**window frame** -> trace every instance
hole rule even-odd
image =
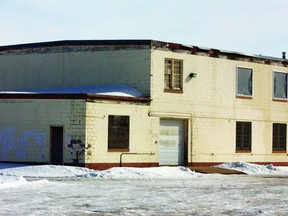
[[[108,152],[129,152],[130,146],[130,124],[131,126],[130,116],[126,115],[108,115],[108,129],[107,142],[107,146]],[[121,122],[117,125],[115,122],[111,122],[113,117],[124,118],[122,121],[128,121],[128,125],[124,125],[124,128],[116,128],[121,126]],[[124,144],[120,144],[120,146],[115,145],[115,140],[119,139],[119,136],[120,137],[120,141],[126,142]],[[120,136],[119,135],[120,132],[121,134],[121,130],[124,131],[124,136]],[[121,146],[124,145],[123,147]],[[115,137],[116,135],[116,139]],[[121,139],[122,137],[122,141]]]
[[[175,93],[183,93],[183,60],[179,59],[169,58],[165,58],[164,61],[164,92]],[[174,68],[175,70],[174,66],[176,61],[180,63],[180,74],[179,83],[180,87],[178,88],[173,86],[174,76],[175,75]],[[167,89],[166,84],[166,74],[167,76],[166,69],[166,61],[171,61],[171,73],[169,81],[169,86]]]
[[[273,101],[280,101],[287,102],[288,100],[288,83],[287,85],[288,79],[288,73],[283,71],[273,71],[273,90],[272,88]],[[276,73],[283,74],[287,75],[286,76],[286,98],[284,97],[285,98],[277,97],[275,95],[275,77]]]
[[[253,95],[253,79],[254,73],[253,68],[238,66],[236,68],[236,97],[239,98],[248,99],[252,99]],[[244,69],[251,70],[251,80],[249,84],[251,85],[251,94],[247,95],[249,94],[244,94],[238,93],[239,85],[239,69]]]
[[[236,153],[251,153],[252,151],[252,122],[244,121],[236,121],[236,128],[235,132],[236,138],[236,146],[235,144],[236,149]],[[249,128],[248,135],[246,135],[245,134],[246,130],[245,132],[245,125],[250,127]],[[245,139],[247,139],[247,136],[249,136],[248,139],[248,143],[245,143]],[[237,131],[239,130],[239,126],[241,126],[241,131]],[[246,145],[250,146],[247,149]],[[241,132],[240,134],[239,136],[239,132]],[[240,141],[239,139],[240,137]]]
[[[283,123],[273,123],[272,126],[272,152],[275,153],[286,153],[287,149],[287,124]],[[282,129],[284,129],[284,134],[280,134]],[[285,141],[283,142],[285,143],[281,143],[281,140]],[[282,126],[285,128],[280,128],[280,126]],[[277,131],[277,134],[275,134],[275,131]],[[278,128],[275,127],[278,126]]]

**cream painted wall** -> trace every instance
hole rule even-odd
[[[126,115],[130,116],[130,141],[129,145],[130,149],[129,153],[150,153],[147,155],[123,155],[123,163],[135,162],[146,163],[158,163],[158,142],[159,120],[160,119],[148,116],[150,105],[116,101],[112,102],[103,101],[87,102],[85,100],[51,99],[0,99],[0,106],[1,111],[0,122],[0,161],[15,162],[38,162],[49,163],[50,159],[50,126],[64,126],[64,163],[72,163],[76,156],[74,150],[68,147],[72,139],[80,139],[86,146],[85,155],[80,157],[80,163],[119,163],[121,152],[108,152],[108,115]]]
[[[172,118],[181,118],[186,115],[187,119],[191,119],[191,136],[192,150],[192,154],[189,153],[189,162],[212,162],[235,161],[268,162],[286,162],[288,158],[285,153],[279,154],[272,154],[272,123],[288,123],[288,108],[286,102],[273,101],[273,71],[277,71],[288,72],[288,68],[279,66],[209,57],[189,54],[155,50],[152,54],[151,60],[152,70],[151,92],[152,98],[151,111],[156,114],[159,113],[165,113]],[[171,58],[183,60],[183,94],[164,92],[164,58]],[[253,69],[253,99],[241,99],[236,97],[236,67],[247,67]],[[252,121],[252,153],[235,153],[236,146],[236,121]],[[197,73],[197,78],[189,78],[190,72]]]
[[[0,122],[0,161],[27,162],[43,162],[48,163],[50,160],[50,126],[64,126],[64,153],[63,158],[65,163],[72,163],[72,159],[76,156],[71,153],[71,149],[67,147],[73,137],[75,137],[85,142],[85,115],[86,109],[84,100],[62,100],[16,99],[0,99],[0,106],[1,111]]]
[[[0,53],[0,90],[11,90],[32,89],[52,87],[73,86],[97,84],[128,84],[136,88],[142,92],[144,96],[149,96],[150,78],[150,49],[120,49],[116,50],[111,48],[104,50],[93,51],[94,46],[89,49],[85,46],[86,51],[81,51],[82,48],[72,47],[64,47],[71,50],[69,52],[50,49],[46,52],[42,50],[16,51],[9,53]]]
[[[123,156],[123,162],[158,162],[159,124],[159,118],[175,118],[188,119],[189,127],[188,146],[188,162],[212,162],[235,161],[266,162],[286,162],[288,158],[286,153],[272,154],[272,123],[287,123],[288,112],[287,103],[273,100],[273,71],[288,72],[288,68],[272,65],[195,55],[186,53],[144,49],[138,50],[125,50],[121,50],[62,52],[35,53],[17,52],[0,56],[0,89],[6,89],[39,88],[78,85],[115,83],[132,85],[142,91],[146,97],[151,94],[151,107],[141,104],[118,102],[89,102],[85,105],[85,101],[65,100],[1,100],[0,133],[8,138],[0,143],[0,148],[5,143],[22,143],[36,132],[45,140],[41,145],[41,156],[37,155],[17,156],[15,152],[22,148],[20,144],[16,146],[5,148],[3,155],[9,155],[16,160],[20,161],[23,157],[28,160],[48,162],[49,125],[57,124],[64,125],[65,133],[65,144],[68,144],[73,136],[77,136],[84,140],[87,147],[91,145],[86,152],[86,163],[119,163],[121,152],[107,152],[108,115],[129,115],[131,126],[130,140],[131,146],[130,152],[139,153],[156,153],[151,156]],[[183,94],[164,92],[164,58],[173,58],[183,60]],[[236,121],[252,121],[252,153],[235,153],[235,133]],[[253,69],[253,99],[241,99],[236,97],[236,67],[247,67]],[[79,120],[73,110],[77,108],[79,103],[79,113],[82,117]],[[72,157],[68,152],[65,156],[65,162],[71,162]],[[197,73],[197,78],[189,78],[190,72]]]
[[[148,105],[120,102],[97,102],[87,102],[87,108],[86,106],[87,114],[86,131],[87,137],[86,142],[92,146],[86,152],[86,163],[120,163],[120,154],[123,152],[108,152],[108,115],[123,115],[130,116],[130,132],[129,153],[151,153],[154,155],[123,155],[123,163],[135,162],[146,163],[158,163],[158,142],[159,120],[158,118],[148,116],[149,111],[149,107]]]

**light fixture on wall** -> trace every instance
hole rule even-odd
[[[189,76],[191,78],[195,78],[197,75],[197,73],[190,73]]]

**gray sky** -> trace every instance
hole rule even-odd
[[[62,40],[109,39],[152,39],[191,45],[255,54],[259,54],[280,57],[283,51],[288,52],[288,0],[0,0],[0,45],[7,45],[25,43]]]

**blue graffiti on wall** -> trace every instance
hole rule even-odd
[[[17,132],[15,128],[5,128],[0,131],[0,155],[3,160],[23,160],[25,161],[33,159],[38,160],[43,160],[45,157],[45,143],[47,139],[47,133],[31,130],[27,130],[19,134]]]

